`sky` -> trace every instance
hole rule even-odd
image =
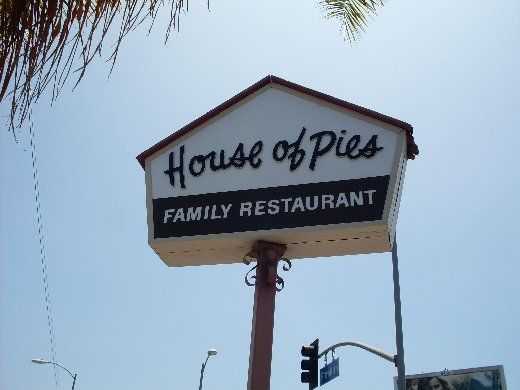
[[[205,368],[204,389],[226,390],[246,388],[254,288],[244,285],[243,277],[250,268],[243,264],[177,268],[167,268],[147,244],[144,172],[134,156],[267,75],[271,74],[411,123],[421,155],[408,163],[397,228],[406,370],[408,374],[503,364],[508,388],[520,388],[520,297],[518,251],[520,185],[517,172],[520,120],[517,114],[520,97],[520,30],[518,1],[389,1],[369,25],[366,34],[353,46],[342,40],[338,21],[324,19],[316,1],[211,1],[191,2],[189,12],[182,16],[180,32],[163,45],[168,13],[164,8],[150,36],[145,25],[127,36],[113,74],[108,78],[110,66],[102,58],[92,64],[84,80],[74,92],[70,82],[54,105],[45,97],[34,107],[33,116],[47,269],[57,361],[78,375],[76,390],[197,389],[201,365],[210,347],[219,350]],[[284,273],[285,289],[277,294],[271,382],[271,389],[305,389],[300,382],[300,347],[319,337],[322,348],[346,340],[365,342],[391,354],[396,352],[391,255],[381,254],[295,260],[291,271]],[[0,134],[0,389],[5,390],[56,389],[52,367],[31,364],[31,358],[51,358],[38,237],[28,130],[22,131],[18,145],[6,128]],[[339,348],[340,376],[325,386],[329,389],[392,389],[396,370],[391,363],[360,350]],[[72,379],[61,370],[58,388],[69,389]]]

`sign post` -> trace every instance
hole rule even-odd
[[[272,351],[274,323],[275,301],[275,297],[277,290],[277,279],[278,281],[277,268],[278,262],[283,256],[287,248],[283,245],[259,241],[257,241],[248,256],[256,258],[257,262],[256,269],[254,302],[251,337],[249,364],[248,381],[247,390],[269,390],[270,386]]]

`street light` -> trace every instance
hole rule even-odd
[[[32,362],[36,364],[51,364],[59,367],[63,369],[68,372],[73,379],[72,388],[72,390],[74,390],[77,374],[73,374],[66,368],[59,364],[54,362],[48,361],[41,359],[32,359]]]
[[[202,384],[204,372],[206,365],[210,356],[218,355],[217,354],[217,350],[215,349],[209,349],[207,352],[207,356],[205,362],[202,364],[200,378],[199,386],[199,390],[202,390]]]

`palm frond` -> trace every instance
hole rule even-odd
[[[330,18],[339,19],[342,24],[342,34],[345,40],[348,40],[351,44],[359,39],[360,34],[364,32],[367,25],[368,19],[377,14],[378,7],[383,6],[385,1],[386,0],[321,0],[320,5],[326,14],[326,18]]]
[[[52,100],[56,99],[71,73],[77,73],[76,85],[81,81],[88,66],[96,55],[101,55],[102,45],[115,22],[120,24],[113,51],[109,57],[113,67],[122,42],[128,33],[145,20],[150,20],[150,29],[161,6],[170,5],[170,21],[167,29],[166,40],[172,28],[178,28],[181,12],[187,10],[188,0],[11,0],[0,0],[0,101],[10,100],[9,127],[15,138],[28,114],[29,108],[42,94],[48,86],[52,84]]]

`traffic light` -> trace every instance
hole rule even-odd
[[[301,374],[301,383],[309,383],[309,390],[312,390],[318,387],[318,366],[319,344],[319,339],[317,339],[308,346],[302,346],[301,351],[302,357],[307,357],[310,359],[303,359],[301,362],[301,368],[303,371]]]

